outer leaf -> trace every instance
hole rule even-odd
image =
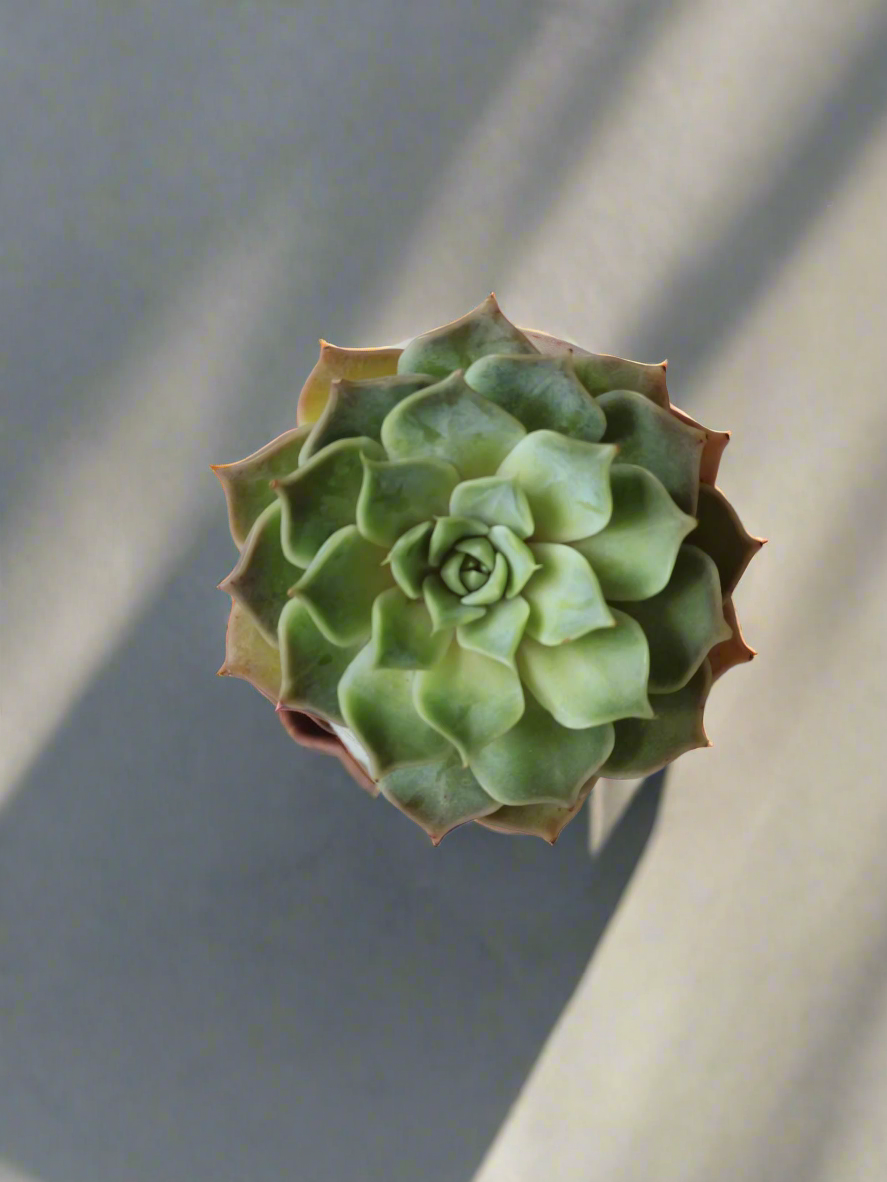
[[[596,397],[611,390],[624,389],[636,391],[667,410],[669,401],[666,385],[666,375],[667,363],[653,364],[640,363],[615,356],[593,354],[571,343],[534,330],[523,329],[528,338],[544,356],[572,357],[578,378],[591,395]]]
[[[341,678],[338,689],[340,709],[346,722],[368,754],[372,776],[377,780],[398,767],[445,757],[451,750],[449,743],[438,731],[428,725],[415,710],[412,699],[413,679],[420,675],[408,670],[376,668],[373,647],[371,642],[360,650]]]
[[[686,425],[639,394],[625,389],[603,394],[598,400],[607,417],[607,430],[603,439],[619,446],[619,461],[644,467],[658,478],[681,509],[691,515],[695,514],[698,493],[701,456],[705,441],[704,433]]]
[[[254,524],[245,543],[238,562],[218,588],[226,591],[250,613],[268,643],[277,644],[277,623],[281,612],[288,601],[288,589],[301,572],[288,562],[281,549],[281,509],[279,503],[268,505]]]
[[[233,676],[247,681],[274,704],[278,700],[281,677],[280,659],[277,647],[269,644],[264,638],[250,613],[237,602],[233,600],[227,628],[225,661],[218,672],[219,676]]]
[[[361,646],[341,647],[330,642],[317,628],[306,605],[300,599],[292,599],[282,611],[279,622],[278,640],[281,665],[279,702],[288,709],[304,709],[338,723],[344,723],[339,706],[337,688],[340,679]]]
[[[426,577],[422,585],[423,597],[432,619],[435,631],[451,628],[480,619],[486,612],[486,607],[466,605],[462,603],[461,598],[448,589],[439,575],[431,574]]]
[[[494,403],[473,391],[465,382],[460,370],[441,381],[412,395],[397,405],[386,418],[382,427],[382,441],[387,452],[394,459],[436,458],[453,464],[465,479],[493,474],[503,459],[526,433],[522,425]]]
[[[681,544],[696,524],[696,520],[679,509],[659,480],[644,468],[628,464],[615,464],[611,471],[611,485],[613,496],[613,513],[606,527],[594,536],[574,542],[573,546],[590,562],[607,600],[642,600],[658,593],[668,582]]]
[[[731,636],[713,647],[708,654],[707,660],[711,668],[714,682],[732,667],[750,661],[758,654],[745,642],[736,614],[732,598],[728,595],[723,602],[724,617],[731,630]]]
[[[501,312],[493,294],[468,314],[443,326],[415,338],[405,349],[398,363],[398,372],[411,372],[427,374],[440,378],[460,369],[464,370],[481,357],[490,354],[534,354],[536,350],[523,333],[508,321]]]
[[[242,547],[251,528],[263,510],[276,499],[269,482],[291,473],[297,466],[300,454],[308,435],[309,428],[301,427],[284,433],[251,455],[238,462],[221,465],[211,465],[212,470],[221,482],[227,502],[230,532],[238,548]]]
[[[439,663],[432,669],[415,674],[414,703],[420,715],[454,745],[461,755],[464,765],[484,745],[510,729],[520,718],[524,708],[524,697],[516,671],[499,662],[463,648],[454,642]]]
[[[447,515],[439,518],[434,525],[429,546],[429,561],[434,566],[439,566],[456,543],[467,537],[480,537],[489,533],[489,526],[477,518]]]
[[[597,781],[593,776],[583,787],[575,804],[570,808],[563,808],[556,805],[503,806],[489,816],[476,819],[477,824],[494,831],[510,835],[539,836],[553,846],[563,829],[580,811]]]
[[[436,846],[444,836],[459,825],[495,811],[500,806],[484,792],[469,769],[463,767],[456,753],[453,752],[442,760],[393,770],[381,780],[380,787],[385,797],[427,832]]]
[[[723,616],[721,592],[717,569],[712,559],[696,546],[683,545],[680,549],[671,579],[666,587],[654,597],[640,602],[620,604],[621,608],[641,624],[650,646],[651,665],[649,686],[652,693],[670,693],[686,685],[713,646],[731,637],[732,633]]]
[[[764,544],[762,539],[754,538],[745,530],[734,508],[719,489],[702,485],[700,489],[697,511],[698,526],[688,537],[688,543],[698,546],[714,560],[718,570],[723,596],[731,595],[750,561]]]
[[[469,386],[506,410],[530,432],[542,429],[548,429],[572,438],[594,443],[603,438],[606,422],[604,414],[577,378],[570,358],[496,355],[489,355],[477,361],[466,371],[465,380]]]
[[[384,565],[384,552],[361,536],[356,526],[345,526],[330,537],[292,590],[305,602],[318,628],[333,644],[352,645],[365,641],[370,636],[372,603],[378,594],[392,585],[393,580],[388,566]]]
[[[646,696],[650,661],[648,646],[642,628],[630,617],[614,608],[615,627],[595,630],[567,644],[547,647],[525,636],[518,650],[517,663],[523,682],[541,704],[564,727],[575,729],[597,726],[626,717],[651,717],[652,712]]]
[[[651,694],[650,699],[655,717],[650,719],[623,719],[615,723],[615,744],[608,760],[600,769],[600,774],[614,779],[639,777],[651,774],[687,751],[710,745],[703,726],[703,713],[706,699],[712,683],[712,676],[708,661],[703,661],[698,671],[683,688],[668,694]]]
[[[331,383],[328,401],[312,428],[299,459],[302,465],[326,445],[344,438],[367,437],[380,442],[382,422],[390,410],[401,401],[418,390],[432,384],[433,379],[423,375],[402,374],[359,381],[336,380]]]
[[[428,521],[409,529],[393,546],[386,560],[398,585],[405,594],[411,598],[416,599],[422,595],[422,582],[428,570],[429,537],[432,533],[432,523]]]
[[[285,479],[271,481],[283,508],[282,533],[283,552],[292,563],[304,567],[309,565],[328,538],[339,529],[355,522],[357,500],[363,481],[362,457],[385,459],[380,444],[370,439],[351,439],[335,442]]]
[[[457,627],[458,642],[462,647],[499,661],[511,668],[515,667],[514,655],[523,635],[530,609],[529,604],[521,596],[499,602],[488,609],[483,616],[472,622]]]
[[[610,517],[612,506],[609,474],[617,449],[610,444],[594,444],[572,439],[547,430],[540,430],[527,435],[510,453],[500,465],[498,475],[515,479],[527,496],[535,524],[535,536],[538,541],[565,542],[587,537],[604,528]]]
[[[672,405],[669,408],[671,415],[681,422],[702,432],[705,437],[700,466],[700,484],[715,486],[721,458],[731,436],[731,431],[719,431],[705,427],[676,406]]]
[[[298,425],[312,424],[319,419],[329,396],[331,383],[339,378],[356,381],[377,378],[396,373],[398,360],[402,351],[398,348],[375,348],[353,349],[337,347],[321,339],[319,359],[306,381],[299,396],[296,416]]]
[[[489,533],[490,539],[498,551],[503,554],[507,562],[509,570],[506,597],[513,598],[521,592],[532,575],[539,568],[532,550],[509,528],[503,525],[496,525],[491,528]]]
[[[529,547],[540,567],[525,586],[523,593],[531,608],[526,633],[544,645],[559,645],[576,639],[595,629],[612,627],[614,622],[594,573],[585,558],[573,547],[555,543],[531,543]]]
[[[513,805],[554,804],[567,808],[575,804],[583,786],[610,754],[614,743],[614,729],[611,723],[580,730],[561,727],[545,709],[529,696],[524,714],[509,731],[482,747],[471,759],[470,766],[479,783],[490,795],[503,804]]]
[[[452,493],[450,504],[450,513],[478,519],[491,526],[500,525],[507,526],[519,538],[529,537],[534,531],[534,521],[526,495],[515,479],[498,476],[492,476],[461,482]]]
[[[459,474],[450,464],[437,460],[378,461],[363,457],[364,477],[356,508],[356,523],[362,534],[370,541],[387,548],[392,547],[401,535],[414,526],[446,512],[451,493],[459,481]]]
[[[446,650],[452,637],[451,631],[434,632],[431,617],[423,601],[410,599],[398,588],[392,588],[377,595],[372,608],[372,635],[377,668],[426,669],[436,664]]]

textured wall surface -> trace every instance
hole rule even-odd
[[[0,5],[0,532],[2,702],[0,758],[0,1182],[342,1182],[538,1182],[876,1181],[887,1175],[887,873],[884,860],[887,675],[885,415],[881,354],[887,291],[887,21],[880,1],[791,0],[470,4],[159,0],[128,5],[9,0]],[[594,860],[581,819],[553,847],[466,828],[435,849],[393,809],[364,796],[334,763],[292,744],[254,690],[213,676],[221,661],[228,600],[214,589],[234,560],[211,463],[244,455],[293,423],[295,397],[322,335],[340,345],[397,341],[466,311],[493,289],[510,319],[645,361],[668,357],[673,399],[712,426],[734,429],[720,479],[750,530],[772,539],[741,584],[737,608],[759,660],[718,683],[706,719],[714,745],[646,784]]]

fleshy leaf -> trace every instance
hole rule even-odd
[[[594,536],[571,543],[590,563],[608,600],[642,600],[658,593],[668,582],[681,544],[696,524],[696,520],[680,510],[659,480],[645,469],[635,465],[616,463],[611,470],[613,513],[606,527]]]
[[[539,836],[553,846],[566,825],[579,813],[597,781],[593,776],[583,787],[575,804],[570,809],[548,804],[538,805],[504,806],[488,816],[476,819],[477,824],[493,831],[511,835]]]
[[[397,373],[398,360],[402,351],[398,348],[340,348],[321,339],[319,358],[304,385],[298,399],[296,420],[299,425],[312,424],[320,418],[329,397],[331,383],[338,379],[357,381],[379,378]]]
[[[483,791],[470,769],[463,767],[456,753],[452,752],[442,760],[395,769],[387,774],[380,782],[381,791],[386,798],[426,831],[436,846],[454,827],[494,812],[500,805]]]
[[[444,657],[432,669],[415,674],[414,703],[421,716],[451,742],[459,752],[465,765],[483,745],[510,729],[520,718],[524,708],[524,698],[517,672],[502,663],[452,643]]]
[[[347,668],[339,683],[338,695],[341,712],[347,725],[365,749],[369,757],[371,774],[377,780],[399,766],[442,758],[453,750],[446,739],[423,720],[414,707],[412,698],[414,678],[421,675],[409,670],[376,668],[372,641],[362,649]]]
[[[568,809],[575,803],[583,786],[607,758],[614,745],[614,729],[611,723],[579,730],[561,727],[538,702],[528,695],[524,714],[509,731],[483,746],[471,759],[470,766],[482,788],[495,799],[506,805],[555,804]]]
[[[477,537],[489,533],[489,526],[479,519],[461,516],[446,515],[439,518],[434,525],[429,547],[429,561],[434,566],[438,566],[457,542],[466,537]]]
[[[210,466],[222,485],[227,502],[230,532],[238,548],[242,547],[251,528],[259,516],[276,498],[270,484],[271,480],[285,476],[296,469],[300,454],[308,437],[309,427],[301,427],[284,433],[251,455],[238,462]]]
[[[305,603],[299,599],[291,599],[280,615],[278,635],[281,669],[279,700],[288,709],[304,709],[344,725],[339,705],[337,690],[339,681],[361,646],[339,646],[330,642],[316,626]]]
[[[426,521],[412,528],[402,535],[391,549],[386,560],[389,564],[396,583],[407,596],[416,600],[422,593],[422,582],[428,570],[429,537],[432,533],[432,522]]]
[[[602,395],[598,400],[608,420],[604,440],[619,445],[619,462],[638,465],[652,472],[661,482],[680,508],[691,516],[695,514],[699,484],[700,463],[705,440],[704,433],[685,424],[638,393],[627,390],[618,390]]]
[[[641,363],[611,355],[596,355],[571,343],[535,330],[523,329],[528,338],[542,355],[572,358],[577,375],[587,391],[595,397],[614,389],[624,389],[636,391],[665,409],[669,408],[666,377],[667,363],[651,364]]]
[[[715,485],[722,455],[731,438],[731,431],[719,431],[705,427],[685,412],[672,404],[669,408],[670,414],[682,423],[702,432],[705,438],[700,465],[700,484]]]
[[[401,535],[414,526],[446,512],[451,493],[459,481],[459,474],[450,464],[434,459],[397,461],[378,461],[364,457],[364,477],[356,507],[356,523],[362,534],[370,541],[387,548],[392,547]]]
[[[426,669],[434,665],[443,655],[452,639],[448,631],[434,632],[431,617],[423,601],[407,598],[399,588],[392,588],[377,595],[372,607],[372,636],[377,668]]]
[[[622,609],[641,624],[650,646],[650,671],[649,688],[652,693],[669,693],[680,689],[689,681],[713,646],[731,637],[732,632],[723,615],[720,582],[714,561],[699,548],[686,544],[681,546],[670,581],[660,593],[644,601],[619,604]]]
[[[517,654],[517,663],[523,682],[541,704],[564,727],[575,729],[597,726],[626,717],[651,717],[651,709],[646,696],[650,663],[649,648],[643,631],[633,618],[613,608],[614,627],[594,630],[569,643],[555,646],[543,645],[525,635]]]
[[[743,526],[734,508],[719,489],[702,485],[700,489],[697,510],[698,526],[687,538],[688,543],[697,546],[712,558],[717,567],[723,596],[731,595],[750,561],[763,545],[763,541],[750,536]]]
[[[465,373],[465,382],[475,390],[500,406],[520,422],[530,432],[542,429],[548,429],[570,437],[593,443],[602,439],[606,425],[604,413],[577,379],[571,359],[534,356],[489,355],[474,363]]]
[[[520,539],[528,537],[533,533],[534,523],[528,500],[515,479],[493,476],[461,482],[454,490],[450,502],[451,513],[480,519],[490,526],[501,525],[507,526]]]
[[[440,569],[440,575],[447,588],[461,599],[468,591],[468,587],[462,579],[462,569],[464,561],[464,556],[458,553],[454,553],[447,558]]]
[[[710,745],[703,727],[703,714],[705,702],[712,683],[712,676],[708,661],[704,661],[699,669],[686,685],[673,693],[649,695],[655,717],[648,719],[623,719],[615,723],[615,745],[607,761],[600,769],[600,775],[616,779],[648,776],[687,751]]]
[[[320,631],[334,644],[351,645],[367,640],[371,629],[371,612],[373,601],[378,594],[392,585],[393,579],[388,566],[384,564],[384,551],[366,540],[355,526],[345,526],[330,537],[321,548],[309,567],[291,590],[305,602]]]
[[[506,525],[497,525],[490,529],[489,536],[497,550],[505,556],[509,572],[506,593],[506,597],[511,599],[520,593],[533,573],[539,566],[531,549]]]
[[[296,565],[307,567],[328,538],[343,526],[353,524],[356,519],[356,506],[364,475],[362,457],[384,459],[384,451],[376,441],[361,438],[337,441],[286,478],[274,481],[272,485],[283,507],[282,544],[287,558]]]
[[[491,295],[468,314],[443,326],[425,333],[411,341],[404,350],[398,362],[398,373],[406,372],[427,374],[440,378],[460,369],[464,370],[480,358],[489,354],[534,354],[536,350],[523,333],[508,321],[499,308],[495,296]]]
[[[463,598],[463,603],[468,606],[479,605],[487,606],[498,602],[504,595],[508,578],[508,568],[506,560],[501,553],[497,553],[493,568],[482,585],[473,590]]]
[[[433,621],[434,631],[450,628],[479,619],[485,614],[486,609],[481,606],[463,605],[461,598],[448,589],[438,574],[430,574],[424,580],[422,586],[424,600]]]
[[[732,598],[728,595],[723,602],[724,617],[731,630],[731,636],[713,647],[708,654],[707,660],[711,668],[714,682],[730,669],[737,665],[751,661],[758,654],[745,642],[736,614]]]
[[[572,641],[595,629],[612,627],[614,622],[594,572],[584,557],[571,546],[555,543],[531,543],[529,547],[539,567],[524,588],[523,593],[531,608],[526,630],[529,635],[544,645],[553,646]]]
[[[495,551],[486,537],[470,537],[461,540],[454,545],[455,550],[476,558],[487,571],[492,570],[496,557]]]
[[[607,524],[611,513],[610,467],[618,449],[611,444],[595,444],[569,438],[547,430],[540,430],[528,435],[516,445],[499,467],[498,475],[515,479],[526,494],[535,524],[535,539],[553,542],[568,542],[595,534]]]
[[[382,442],[391,459],[437,458],[453,464],[465,479],[491,475],[515,445],[526,433],[522,425],[505,411],[470,388],[459,371],[405,399],[389,413],[382,426]]]
[[[219,586],[239,602],[252,616],[266,640],[272,644],[277,644],[277,621],[283,608],[288,601],[288,589],[302,572],[287,560],[281,548],[281,508],[278,502],[268,506],[255,522],[247,538],[235,567]]]
[[[480,619],[457,627],[458,642],[462,647],[500,661],[511,668],[515,667],[514,655],[523,635],[530,609],[529,605],[522,596],[502,601],[490,607]]]
[[[247,681],[274,704],[278,700],[281,677],[280,657],[276,646],[272,646],[262,635],[252,615],[236,601],[232,601],[227,628],[225,661],[219,671],[219,676],[233,676]]]
[[[312,428],[299,459],[301,465],[325,446],[340,439],[366,436],[380,442],[382,422],[391,409],[404,399],[432,383],[433,379],[419,374],[394,375],[360,381],[336,380],[332,382],[327,403]]]

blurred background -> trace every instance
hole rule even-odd
[[[0,475],[3,703],[0,760],[0,1182],[423,1182],[874,1181],[887,1177],[887,608],[887,404],[882,360],[887,285],[887,13],[882,0],[605,0],[415,3],[4,0],[0,5]],[[741,621],[760,658],[719,683],[706,715],[714,745],[646,783],[593,858],[579,817],[554,847],[467,826],[436,849],[394,809],[361,793],[334,761],[295,746],[248,685],[219,678],[228,600],[214,588],[235,562],[220,491],[207,465],[243,457],[294,423],[295,397],[324,337],[340,345],[390,344],[462,314],[494,289],[510,320],[570,338],[591,349],[669,364],[671,398],[710,426],[734,430],[719,479],[750,531],[772,539],[736,594]]]

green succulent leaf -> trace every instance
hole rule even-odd
[[[604,413],[589,395],[577,378],[570,358],[530,356],[489,355],[475,362],[465,373],[465,381],[469,386],[507,411],[530,432],[546,429],[595,444],[603,437],[606,425]]]
[[[573,547],[557,543],[531,543],[529,547],[539,568],[524,587],[523,594],[531,608],[526,630],[529,635],[544,645],[555,646],[574,640],[595,629],[612,627],[614,623],[595,574],[584,557]]]
[[[705,433],[687,425],[640,394],[627,390],[617,390],[602,395],[598,400],[607,418],[606,442],[619,445],[619,462],[638,465],[653,473],[665,487],[680,509],[691,516],[695,515],[699,485],[700,466],[705,440]]]
[[[462,554],[452,554],[443,564],[440,571],[441,578],[450,591],[461,598],[467,593],[468,587],[463,580],[462,571],[464,560]]]
[[[533,534],[534,526],[533,517],[527,497],[515,479],[499,476],[492,476],[463,481],[453,491],[450,502],[450,513],[482,520],[489,526],[503,525],[508,527],[520,540]]]
[[[517,663],[523,682],[544,708],[564,727],[575,729],[597,726],[626,717],[651,717],[652,713],[647,697],[650,656],[646,637],[637,622],[621,611],[613,609],[614,627],[594,630],[571,642],[555,646],[542,645],[526,634],[517,652]]]
[[[276,500],[270,482],[286,475],[295,469],[309,433],[310,427],[300,427],[284,433],[245,459],[234,463],[210,466],[220,481],[227,502],[230,532],[238,548],[242,547],[250,530],[262,512]]]
[[[650,694],[650,700],[655,717],[650,719],[623,719],[615,722],[615,744],[609,757],[600,770],[600,774],[612,778],[634,778],[649,775],[686,752],[709,745],[703,726],[703,710],[713,680],[709,663],[706,659],[687,684],[677,691],[666,694]]]
[[[273,703],[278,701],[281,678],[280,657],[276,645],[272,646],[263,636],[250,613],[235,600],[232,604],[227,627],[225,660],[219,672],[219,676],[233,676],[247,681]]]
[[[436,729],[428,725],[417,712],[413,704],[413,679],[422,675],[411,670],[378,668],[372,642],[361,649],[343,674],[338,687],[338,695],[341,712],[349,729],[353,732],[368,754],[371,774],[376,781],[401,766],[442,758],[452,751],[450,744]]]
[[[511,728],[520,718],[524,708],[524,696],[517,673],[501,662],[464,648],[459,643],[452,643],[443,658],[430,670],[415,673],[414,703],[420,715],[454,745],[466,764],[481,747]]]
[[[547,430],[539,430],[528,435],[516,445],[499,467],[498,475],[515,479],[527,496],[535,524],[535,538],[552,542],[567,542],[587,537],[603,529],[609,520],[612,509],[610,470],[617,448],[610,444],[595,444],[569,438]]]
[[[434,379],[422,374],[401,374],[359,381],[337,380],[332,382],[328,401],[312,429],[299,457],[298,464],[302,465],[323,448],[340,439],[366,437],[380,442],[382,424],[386,416],[400,401],[432,383]]]
[[[484,583],[473,590],[463,598],[463,603],[468,606],[477,605],[487,606],[498,602],[504,595],[508,578],[508,568],[506,560],[501,553],[496,553],[493,569],[486,578]]]
[[[593,568],[607,600],[642,600],[657,594],[668,582],[681,544],[696,524],[696,520],[680,510],[659,480],[645,469],[635,465],[616,463],[611,470],[613,512],[607,526],[595,535],[572,543]]]
[[[570,809],[551,804],[511,806],[504,805],[495,812],[476,819],[476,824],[494,831],[510,835],[538,836],[553,846],[559,835],[570,821],[579,813],[596,781],[592,777],[582,788],[575,804]]]
[[[525,335],[507,320],[500,310],[494,296],[490,296],[468,314],[444,326],[421,335],[407,345],[398,361],[398,372],[423,373],[442,378],[457,370],[464,370],[481,357],[490,354],[533,354],[537,351]]]
[[[562,727],[533,697],[528,697],[523,715],[510,730],[483,746],[471,759],[470,767],[481,786],[491,796],[506,805],[554,804],[569,808],[575,803],[582,788],[611,752],[614,742],[614,729],[611,723],[579,730]]]
[[[437,460],[378,461],[363,457],[364,476],[356,507],[356,524],[366,539],[387,549],[393,546],[405,531],[446,511],[451,493],[459,481],[459,474],[450,464]]]
[[[457,629],[458,642],[462,647],[499,661],[511,668],[515,667],[515,653],[523,635],[530,610],[529,605],[523,597],[500,601],[489,608],[483,616],[470,623],[460,625]]]
[[[301,572],[287,560],[281,548],[281,506],[275,502],[264,510],[254,524],[245,542],[238,562],[219,587],[225,590],[249,612],[266,640],[272,644],[277,644],[277,621],[281,611],[288,600],[288,591],[294,580]]]
[[[687,538],[688,543],[699,547],[712,558],[718,569],[723,596],[732,594],[752,557],[758,552],[764,542],[747,534],[733,507],[719,489],[705,485],[700,485],[697,509],[698,526]]]
[[[304,709],[341,724],[345,723],[339,707],[337,688],[340,679],[361,646],[339,646],[330,642],[317,627],[305,603],[298,599],[291,599],[280,614],[278,632],[281,672],[278,697],[281,704],[289,709]]]
[[[455,544],[454,549],[459,552],[469,555],[477,559],[488,571],[492,569],[496,558],[496,554],[489,540],[485,537],[470,537],[461,540]]]
[[[385,460],[384,452],[379,443],[367,438],[341,440],[331,444],[307,463],[285,478],[271,482],[283,508],[282,531],[283,551],[291,563],[306,568],[330,536],[343,527],[356,521],[356,505],[364,477],[363,457]]]
[[[370,634],[372,604],[378,594],[392,585],[393,580],[388,566],[384,564],[384,552],[364,538],[355,526],[345,526],[330,537],[322,546],[309,567],[290,591],[304,601],[320,631],[334,644],[350,645],[365,641]]]
[[[429,538],[432,533],[432,523],[428,521],[415,526],[402,535],[391,549],[385,561],[389,564],[396,583],[409,598],[418,599],[422,593],[422,582],[428,571],[429,563]]]
[[[460,597],[447,588],[439,574],[429,574],[423,582],[422,589],[425,603],[430,613],[435,631],[455,627],[481,618],[486,610],[483,606],[464,605]]]
[[[681,545],[669,584],[654,597],[635,603],[623,603],[619,606],[641,625],[649,643],[651,660],[649,686],[651,693],[670,693],[685,686],[714,645],[732,636],[732,631],[724,618],[720,582],[714,561],[698,547]]]
[[[380,781],[380,789],[385,797],[425,830],[436,844],[448,833],[457,826],[494,812],[500,806],[480,786],[470,769],[463,766],[455,751],[439,761],[395,769],[390,772]]]
[[[426,669],[434,665],[444,654],[451,640],[451,633],[447,631],[434,631],[430,615],[423,601],[410,599],[397,587],[381,592],[374,601],[372,608],[372,636],[377,666],[381,668]]]
[[[490,539],[497,550],[504,555],[508,565],[508,579],[505,597],[510,599],[519,595],[534,572],[539,566],[531,549],[508,526],[496,525],[490,529]]]
[[[478,590],[484,586],[489,576],[477,569],[468,569],[463,571],[461,578],[462,583],[464,584],[467,592],[473,592]]]
[[[410,396],[395,407],[386,418],[382,427],[382,441],[389,456],[395,459],[434,458],[452,463],[466,479],[494,474],[503,459],[526,433],[522,425],[494,403],[473,391],[465,382],[460,371]]]
[[[456,543],[467,537],[477,537],[485,535],[489,532],[489,526],[477,518],[447,515],[439,517],[434,525],[429,548],[429,561],[434,566],[438,566]]]
[[[635,392],[667,411],[670,405],[666,383],[666,365],[640,363],[612,356],[590,354],[586,355],[575,355],[573,359],[577,377],[588,392],[596,398],[612,390],[627,390]]]

